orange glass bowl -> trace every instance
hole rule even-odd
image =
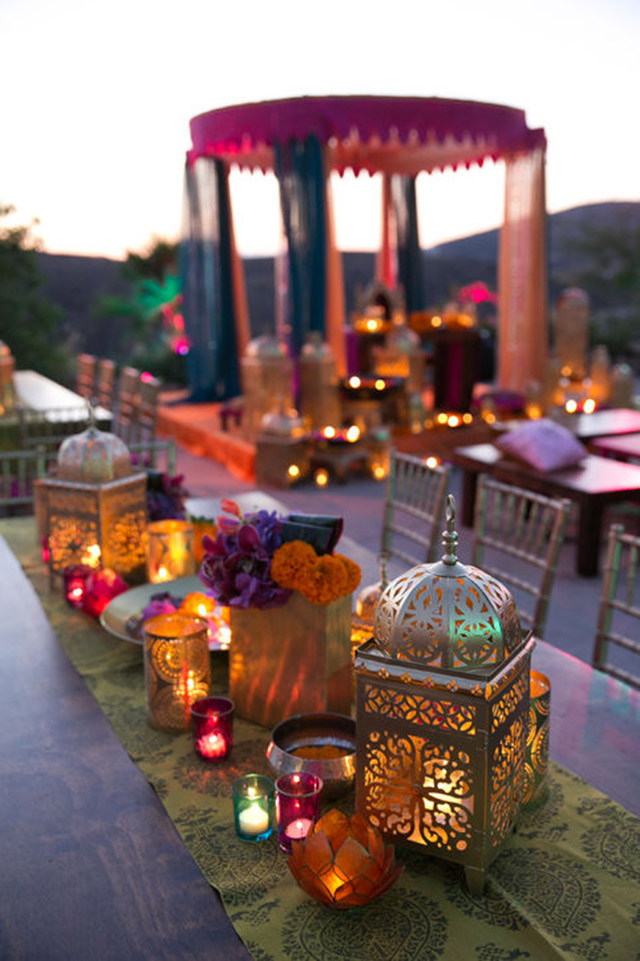
[[[336,809],[331,809],[318,820],[303,840],[292,842],[292,852],[288,859],[291,871],[299,885],[310,895],[327,906],[340,909],[350,909],[364,906],[384,893],[397,881],[405,868],[395,865],[395,851],[393,846],[385,844],[379,831],[358,814],[348,817]]]

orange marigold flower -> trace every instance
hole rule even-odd
[[[344,555],[340,554],[333,555],[342,562],[346,570],[347,578],[347,588],[345,593],[353,593],[357,588],[360,583],[362,574],[360,566],[356,562]]]
[[[305,576],[306,570],[312,568],[318,558],[312,546],[305,542],[298,540],[283,543],[275,552],[271,561],[271,576],[276,583],[287,589],[298,589],[298,581]]]
[[[347,578],[346,569],[339,559],[331,555],[324,555],[317,558],[315,564],[311,570],[305,572],[305,576],[298,581],[298,590],[309,600],[313,603],[323,605],[328,604],[347,593]]]

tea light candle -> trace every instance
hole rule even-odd
[[[274,785],[272,780],[264,775],[250,774],[237,779],[232,783],[232,796],[234,808],[234,817],[237,836],[242,840],[253,842],[264,840],[272,834],[274,798]]]
[[[75,565],[65,568],[63,572],[65,599],[70,606],[80,609],[82,609],[87,588],[87,583],[93,572],[93,570],[90,566],[82,564],[83,565]]]
[[[224,697],[208,697],[195,702],[191,705],[191,717],[195,751],[204,760],[214,762],[224,760],[230,752],[233,741],[232,732],[233,728],[234,706],[233,701]]]
[[[313,821],[307,818],[299,818],[287,825],[285,832],[286,836],[292,840],[296,840],[305,838],[312,826]]]
[[[318,819],[320,812],[320,795],[323,784],[321,777],[305,772],[282,775],[276,782],[276,803],[278,826],[278,841],[280,849],[286,853],[291,853],[291,843],[306,836],[313,822]]]
[[[246,835],[254,836],[263,834],[269,829],[270,820],[268,811],[261,807],[259,802],[257,802],[240,811],[238,816],[238,820],[241,831]]]

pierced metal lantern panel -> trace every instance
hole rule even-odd
[[[57,459],[57,476],[61,479],[75,482],[95,484],[110,481],[131,475],[131,460],[129,451],[123,441],[114,434],[101,431],[91,425],[87,430],[70,436],[62,442]]]
[[[75,483],[57,478],[44,478],[36,481],[36,509],[48,541],[50,570],[60,574],[66,567],[81,564],[111,568],[131,583],[144,580],[146,576],[146,474],[139,473],[102,484]]]
[[[504,586],[478,569],[461,565],[455,556],[454,499],[449,496],[442,562],[418,566],[390,583],[378,602],[373,637],[358,647],[353,658],[356,683],[356,809],[392,842],[406,844],[464,865],[469,888],[476,893],[483,890],[486,869],[504,843],[519,813],[525,786],[525,759],[530,689],[530,660],[535,641],[522,633],[514,601]]]
[[[453,529],[455,510],[451,496],[447,518],[448,527],[443,536],[445,554],[440,562],[415,566],[391,582],[382,595],[378,604],[374,625],[374,637],[379,647],[387,656],[432,667],[441,670],[489,672],[501,664],[521,643],[522,631],[515,601],[506,587],[493,577],[477,568],[460,564],[455,555],[457,535]]]

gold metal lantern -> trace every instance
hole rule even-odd
[[[513,597],[501,583],[475,567],[462,565],[456,558],[455,503],[449,495],[443,559],[435,564],[416,566],[389,583],[378,603],[373,636],[355,651],[357,717],[356,808],[390,841],[412,845],[427,853],[463,864],[469,888],[475,893],[483,891],[486,868],[497,855],[514,824],[522,803],[530,687],[530,662],[535,640],[523,634]]]
[[[35,509],[40,530],[48,539],[51,573],[58,573],[75,564],[109,567],[131,582],[145,579],[146,563],[146,473],[132,473],[130,454],[125,444],[114,434],[97,430],[93,424],[87,430],[64,439],[59,451],[55,474],[36,481]]]
[[[341,415],[339,395],[339,382],[334,354],[328,344],[323,343],[319,334],[312,333],[302,349],[298,363],[300,387],[300,408],[307,430],[320,430],[328,425],[336,427],[341,426]]]
[[[243,427],[250,433],[260,432],[264,416],[273,412],[293,408],[293,363],[287,352],[286,345],[276,338],[264,335],[251,341],[241,362],[241,376],[244,405]]]

